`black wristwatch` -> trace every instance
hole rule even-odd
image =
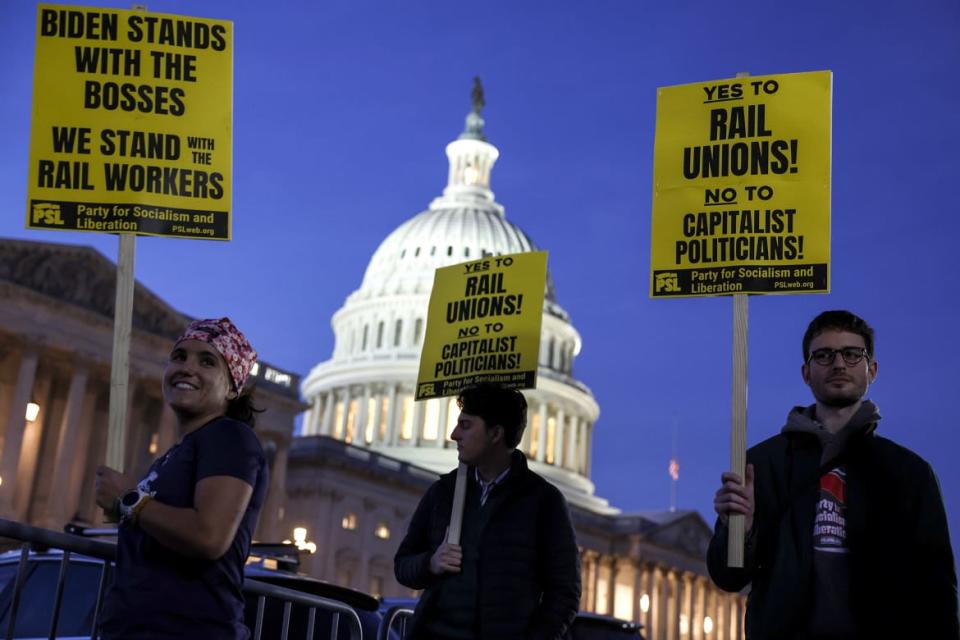
[[[129,490],[120,496],[118,505],[118,509],[121,518],[121,522],[125,522],[131,520],[135,521],[140,511],[149,500],[153,499],[154,493],[143,491],[138,487]]]

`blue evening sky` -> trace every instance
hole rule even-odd
[[[948,415],[959,349],[954,333],[958,319],[958,149],[960,145],[960,5],[954,0],[724,2],[594,0],[450,2],[152,0],[148,10],[235,21],[234,238],[230,243],[149,238],[138,240],[136,277],[179,311],[195,316],[231,315],[267,360],[303,375],[332,352],[331,316],[360,282],[368,260],[386,234],[424,208],[444,187],[448,170],[443,147],[462,130],[473,75],[481,75],[487,92],[486,136],[501,152],[491,184],[508,217],[548,251],[559,300],[584,339],[574,373],[593,390],[602,410],[593,441],[593,476],[598,493],[628,512],[668,507],[672,424],[679,425],[680,507],[697,509],[712,523],[712,496],[729,454],[732,310],[729,298],[651,300],[648,296],[651,189],[656,87],[730,77],[740,70],[756,75],[828,69],[833,71],[832,294],[751,297],[748,443],[776,434],[790,406],[811,401],[800,377],[800,338],[810,317],[827,308],[849,308],[875,324],[880,375],[870,394],[885,416],[879,431],[930,460],[942,483],[956,551],[960,537],[960,424]],[[0,4],[0,236],[93,245],[115,260],[114,236],[24,230],[36,3],[4,0]],[[104,1],[99,6],[130,8],[130,2]]]

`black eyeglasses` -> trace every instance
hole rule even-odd
[[[840,354],[844,362],[849,365],[855,365],[868,356],[866,348],[858,347],[844,347],[840,349],[823,348],[813,351],[808,359],[808,363],[811,360],[822,366],[831,366],[835,361],[836,355]]]

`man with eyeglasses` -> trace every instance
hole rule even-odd
[[[781,432],[748,450],[745,483],[736,473],[724,472],[713,504],[719,517],[708,553],[708,567],[715,584],[728,591],[740,591],[750,585],[746,615],[747,639],[960,638],[956,571],[939,484],[929,464],[909,450],[875,434],[881,416],[875,404],[863,398],[877,374],[873,330],[864,320],[847,311],[826,311],[812,320],[804,336],[801,375],[815,398],[813,406],[793,408]],[[747,533],[743,568],[727,567],[728,515],[743,514]]]

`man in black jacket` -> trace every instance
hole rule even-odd
[[[461,413],[451,437],[457,444],[460,462],[470,465],[460,545],[446,543],[446,534],[450,523],[456,472],[447,473],[430,487],[419,504],[394,559],[396,580],[412,589],[423,589],[407,638],[437,640],[507,640],[520,639],[559,640],[576,614],[580,597],[580,574],[578,548],[565,499],[555,487],[529,469],[523,454],[516,450],[525,426],[526,402],[521,392],[486,383],[464,391],[457,400]]]
[[[939,485],[929,464],[912,452],[874,433],[881,418],[875,405],[862,399],[879,368],[874,357],[873,330],[860,318],[847,311],[827,311],[813,320],[804,334],[802,376],[816,400],[813,406],[793,408],[781,433],[748,450],[745,484],[736,474],[725,472],[714,502],[719,518],[708,552],[708,567],[715,584],[728,591],[738,591],[750,584],[746,616],[747,639],[915,638],[956,640],[960,636],[956,572]],[[747,533],[743,568],[727,567],[728,515],[744,514]]]

